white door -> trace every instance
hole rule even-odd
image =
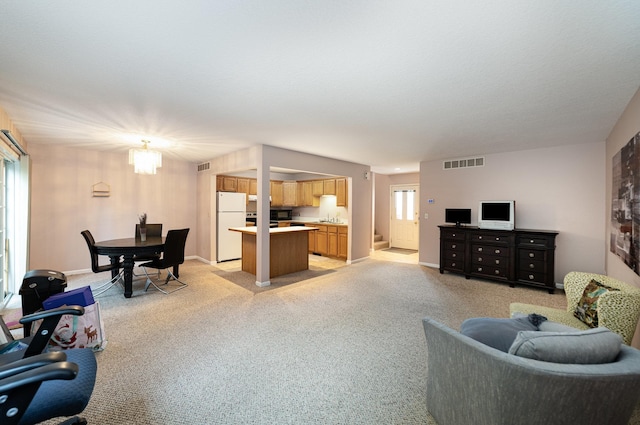
[[[419,185],[407,185],[405,186],[391,186],[391,210],[390,215],[391,219],[390,228],[390,246],[400,248],[417,250],[419,245],[419,228],[418,193]]]

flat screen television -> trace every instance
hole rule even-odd
[[[445,209],[445,223],[452,223],[459,227],[460,225],[465,224],[471,224],[471,209]]]
[[[478,215],[478,227],[486,229],[513,230],[515,227],[515,200],[509,200],[507,201],[480,201]]]

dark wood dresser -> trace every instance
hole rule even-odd
[[[517,283],[542,287],[553,293],[555,289],[554,273],[555,241],[558,232],[554,231],[521,229],[503,230],[481,229],[477,227],[461,227],[440,225],[440,273],[449,272],[464,274],[466,278],[476,277],[505,282],[512,287]]]

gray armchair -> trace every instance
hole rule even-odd
[[[430,318],[424,318],[423,323],[428,349],[427,408],[439,425],[527,425],[552,424],[557,425],[590,424],[627,425],[640,398],[640,351],[624,344],[616,361],[612,363],[583,365],[579,364],[559,364],[528,359],[503,352],[465,336]]]

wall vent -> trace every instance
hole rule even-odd
[[[198,169],[197,167],[198,172],[208,170],[210,169],[210,162],[208,162],[204,163],[198,164]]]
[[[475,158],[467,158],[463,159],[447,160],[443,162],[443,169],[447,170],[454,169],[484,166],[485,161],[485,157],[477,157]]]

